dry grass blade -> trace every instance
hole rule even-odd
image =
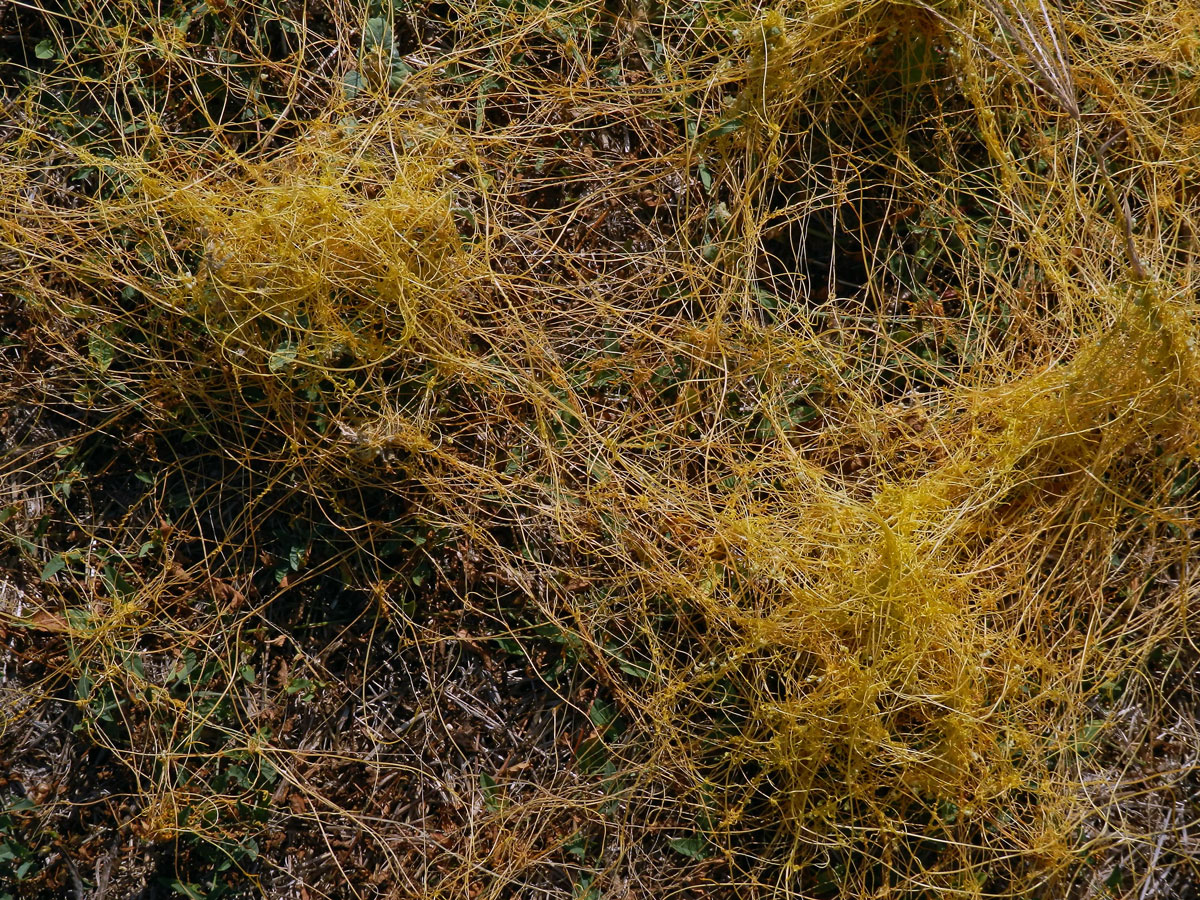
[[[1137,281],[1147,281],[1149,276],[1134,243],[1133,219],[1126,194],[1118,191],[1111,174],[1107,152],[1111,144],[1123,135],[1120,130],[1102,143],[1097,143],[1084,120],[1070,68],[1047,4],[1044,0],[1038,0],[1037,5],[1040,21],[1035,23],[1035,17],[1019,3],[1006,4],[998,0],[985,0],[985,4],[1008,35],[1033,63],[1041,79],[1029,78],[1034,87],[1044,89],[1080,127],[1082,136],[1098,166],[1110,201],[1118,218],[1132,272]]]

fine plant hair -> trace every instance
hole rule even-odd
[[[840,0],[511,0],[146,3],[141,0],[26,0],[0,8],[13,50],[0,66],[0,814],[0,897],[610,898],[1189,898],[1200,890],[1195,538],[1200,514],[1196,337],[1200,208],[1200,12],[1192,3]]]

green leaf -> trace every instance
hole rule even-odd
[[[60,554],[53,557],[46,563],[41,573],[40,578],[41,582],[47,582],[58,572],[64,569],[67,564],[66,559]]]
[[[743,121],[739,118],[734,118],[721,123],[710,130],[710,136],[717,137],[729,134],[743,127]]]
[[[1072,740],[1072,749],[1074,753],[1081,755],[1087,755],[1096,749],[1097,740],[1105,724],[1104,720],[1098,719],[1092,719],[1076,732]]]
[[[392,47],[392,30],[387,20],[381,17],[373,17],[368,19],[363,31],[363,49],[368,50],[378,49],[390,54]]]
[[[108,565],[103,568],[102,580],[109,595],[122,600],[126,599],[134,593],[135,589],[113,565]]]
[[[607,748],[600,739],[592,737],[582,741],[576,753],[576,758],[581,770],[589,775],[602,774],[612,774],[616,770],[609,756]]]
[[[1124,689],[1124,685],[1123,681],[1113,681],[1109,680],[1099,684],[1096,689],[1102,698],[1110,702],[1114,701],[1120,697]]]
[[[38,43],[35,48],[35,54],[38,59],[45,60],[51,60],[57,57],[57,50],[52,40],[48,38]]]
[[[572,894],[573,900],[599,900],[599,890],[592,885],[596,875],[592,873],[582,873],[574,886]]]
[[[75,688],[77,700],[89,700],[94,682],[88,671],[84,670],[80,674],[76,682]]]
[[[252,838],[247,838],[240,846],[241,851],[249,861],[253,862],[259,857],[259,848],[256,840]]]
[[[652,672],[647,668],[632,662],[622,659],[618,656],[618,667],[623,673],[644,681],[651,678]]]
[[[577,831],[572,836],[563,846],[567,853],[571,854],[581,861],[585,859],[587,855],[587,845],[585,837],[581,831]]]
[[[362,77],[357,70],[349,70],[343,77],[343,93],[347,99],[354,99],[362,89],[364,85]]]
[[[179,880],[175,880],[171,882],[170,887],[174,890],[190,900],[205,900],[206,895],[197,885],[186,883]]]
[[[290,695],[299,695],[301,700],[307,702],[312,700],[314,696],[314,688],[324,686],[320,684],[315,684],[310,680],[302,678],[291,679],[285,687],[285,691]]]
[[[493,638],[493,640],[501,650],[507,654],[517,656],[521,656],[525,655],[521,644],[517,641],[510,638],[500,637]]]
[[[678,853],[689,858],[696,860],[704,859],[706,856],[707,840],[703,834],[694,834],[686,837],[672,839],[668,841],[669,846]]]
[[[493,777],[489,775],[485,772],[481,772],[479,778],[485,804],[489,811],[498,812],[501,807],[501,791]]]
[[[399,57],[394,55],[391,62],[389,81],[389,86],[393,89],[399,88],[412,73],[413,70]]]
[[[607,703],[599,698],[593,700],[589,710],[589,717],[592,723],[601,731],[614,720],[616,713],[612,705]]]
[[[1115,865],[1110,875],[1105,879],[1104,884],[1115,897],[1119,894],[1124,878],[1124,869],[1119,865]]]
[[[145,674],[144,665],[140,653],[134,652],[130,652],[125,655],[124,663],[126,670],[130,672],[138,678],[145,680]]]
[[[97,365],[101,373],[106,372],[115,358],[115,349],[102,335],[94,333],[88,339],[89,356]]]
[[[294,344],[288,343],[282,345],[273,352],[268,362],[268,367],[271,373],[277,373],[291,366],[294,362],[297,356],[297,348]]]

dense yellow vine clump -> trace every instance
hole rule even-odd
[[[262,334],[292,331],[304,344],[296,353],[319,366],[340,355],[375,364],[440,331],[469,298],[470,260],[452,218],[447,187],[438,183],[438,164],[431,147],[419,145],[399,159],[357,158],[347,139],[309,141],[288,155],[208,180],[167,184],[147,180],[145,192],[167,228],[178,223],[203,245],[197,272],[176,275],[210,327],[227,333],[233,351],[270,352],[275,348],[263,345]]]
[[[113,52],[113,15],[137,33],[138,13],[84,3],[79,39],[29,76],[0,165],[4,287],[23,323],[3,408],[38,402],[72,426],[28,434],[0,466],[13,501],[2,521],[27,604],[1,613],[66,643],[35,690],[70,692],[87,739],[108,747],[138,785],[143,836],[221,848],[260,887],[291,851],[263,835],[356,826],[353,848],[338,860],[424,897],[691,896],[843,898],[1137,896],[1182,875],[1155,866],[1186,853],[1181,813],[1156,821],[1144,798],[1195,777],[1190,759],[1157,766],[1147,741],[1171,722],[1195,645],[1191,540],[1198,510],[1196,308],[1200,112],[1190,73],[1199,64],[1194,17],[1178,5],[927,2],[493,3],[325,8],[311,20],[259,9],[279,46],[260,46],[221,8]],[[445,659],[462,656],[491,677],[534,685],[545,715],[459,683]],[[397,795],[380,806],[328,773],[351,764]],[[77,499],[129,470],[118,508]],[[90,127],[47,101],[87,105]],[[403,690],[371,681],[403,666]],[[311,882],[336,897],[343,874]]]

